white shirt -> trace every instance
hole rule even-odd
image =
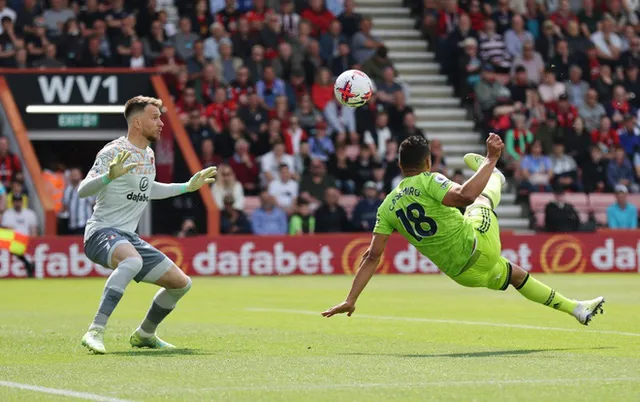
[[[377,132],[377,144],[372,134],[369,130],[365,131],[364,136],[364,143],[368,145],[372,144],[377,146],[377,151],[380,158],[383,159],[386,154],[386,150],[387,142],[392,136],[390,129],[387,127],[382,128],[376,128]]]
[[[608,56],[613,56],[608,46],[605,41],[604,35],[600,30],[591,35],[591,40],[600,51]],[[612,32],[609,36],[611,44],[617,48],[622,50],[623,43],[620,37],[616,34]]]
[[[304,135],[304,130],[303,132],[302,128],[298,127],[296,131],[287,130],[288,134],[290,135],[293,149],[293,154],[295,155],[300,153],[300,146],[302,139]]]
[[[269,194],[273,195],[276,199],[279,207],[284,208],[288,208],[292,206],[298,195],[299,191],[299,184],[295,180],[291,179],[286,182],[282,182],[280,179],[272,181],[269,185],[268,190]]]
[[[10,228],[19,233],[30,236],[32,228],[37,226],[37,218],[35,212],[27,208],[23,207],[19,213],[13,208],[6,210],[2,217],[2,226]]]
[[[214,184],[211,188],[211,190],[213,197],[217,205],[221,210],[224,206],[224,197],[228,195],[232,196],[234,200],[233,208],[239,210],[244,210],[245,200],[244,191],[242,185],[236,181],[231,189],[227,189],[218,184]]]
[[[541,84],[538,88],[541,99],[544,103],[552,102],[557,101],[562,94],[565,93],[565,84],[557,82],[553,86],[546,84]]]
[[[261,157],[261,172],[265,173],[270,172],[275,180],[279,180],[279,170],[281,164],[286,164],[289,168],[291,172],[295,172],[295,161],[292,155],[284,154],[279,158],[277,158],[273,151],[271,151]]]
[[[145,61],[144,56],[139,56],[141,57],[134,58],[132,57],[130,61],[130,68],[144,68],[145,66]]]
[[[141,163],[140,167],[135,168],[129,173],[114,180],[95,194],[96,200],[92,216],[87,222],[85,233],[85,242],[97,230],[103,228],[115,228],[126,232],[135,233],[141,217],[151,198],[151,191],[155,178],[156,172],[154,152],[149,146],[143,150],[135,146],[125,137],[121,137],[107,144],[97,155],[95,162],[87,176],[89,178],[100,176],[108,172],[109,164],[118,153],[124,150],[131,152],[131,155],[124,164]]]

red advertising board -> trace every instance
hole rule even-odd
[[[169,237],[151,237],[146,240],[162,251],[191,276],[317,275],[353,274],[363,253],[370,242],[370,234],[336,234],[299,237],[276,236],[272,237],[227,236],[215,238],[195,237],[184,239]],[[589,234],[535,234],[525,235],[503,234],[503,256],[532,272],[563,273],[604,272],[639,272],[640,262],[640,232],[606,232]],[[35,261],[37,278],[107,276],[111,271],[89,261],[83,253],[82,237],[43,237],[31,239],[27,256]],[[439,272],[436,266],[399,236],[392,236],[377,272],[384,274],[427,274]],[[0,250],[0,278],[24,277],[25,273],[20,262],[5,250]]]

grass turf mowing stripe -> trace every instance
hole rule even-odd
[[[553,327],[500,323],[453,320],[424,318],[414,317],[401,317],[368,315],[364,314],[358,314],[357,317],[371,319],[400,321],[417,322],[436,323],[460,325],[471,325],[493,327],[499,327],[534,330],[547,331],[574,332],[615,335],[623,336],[640,337],[640,333],[623,332],[619,331],[602,330],[576,329]],[[247,308],[244,310],[252,312],[275,313],[309,315],[320,316],[320,312],[316,312],[304,310],[259,308]]]
[[[69,390],[51,388],[39,386],[6,381],[0,381],[0,387],[4,387],[24,390],[62,396],[94,401],[109,402],[130,402],[126,400],[115,398],[94,394]]]

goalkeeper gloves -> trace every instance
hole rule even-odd
[[[125,165],[125,161],[131,156],[131,152],[126,151],[122,151],[116,155],[116,156],[112,161],[109,166],[109,171],[105,178],[104,176],[102,180],[108,183],[124,175],[140,165],[137,163],[133,163]]]
[[[210,167],[197,172],[186,184],[186,192],[193,192],[199,190],[203,185],[208,184],[213,184],[215,181],[215,177],[217,173],[217,167]]]

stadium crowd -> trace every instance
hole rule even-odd
[[[219,179],[211,191],[221,211],[222,233],[275,234],[371,230],[380,200],[399,180],[397,146],[406,136],[425,135],[416,125],[416,118],[381,39],[372,34],[373,20],[356,12],[353,0],[266,1],[262,0],[136,1],[0,0],[0,64],[5,67],[27,68],[92,67],[158,68],[173,96],[180,116],[204,166],[219,165]],[[610,1],[527,0],[470,1],[460,0],[405,0],[456,91],[484,133],[495,131],[504,137],[507,146],[503,165],[517,181],[520,195],[559,187],[572,191],[611,191],[619,185],[637,193],[640,170],[640,131],[637,124],[639,47],[638,0]],[[333,78],[348,68],[361,68],[377,84],[375,94],[366,106],[355,110],[341,106],[333,97]],[[433,140],[433,169],[462,182],[462,172],[448,172],[442,145]],[[340,203],[342,194],[362,196],[350,217]],[[260,196],[260,206],[249,217],[244,213],[247,196]],[[179,234],[193,233],[193,222],[186,221]]]

